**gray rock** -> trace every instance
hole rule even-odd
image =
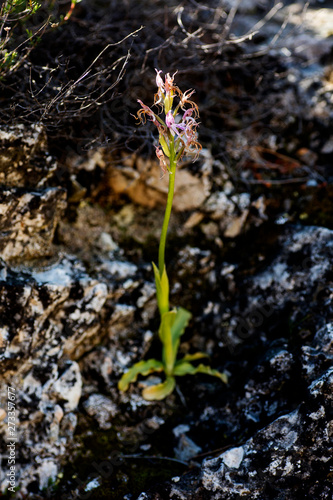
[[[177,445],[174,449],[175,456],[178,460],[187,461],[202,451],[202,448],[197,445],[193,440],[185,434],[191,429],[188,425],[181,424],[173,429],[173,433],[177,441]]]
[[[3,263],[2,273],[5,277],[0,284],[0,309],[3,320],[2,325],[2,336],[4,345],[2,370],[18,360],[26,360],[33,358],[40,359],[46,365],[48,360],[59,358],[64,354],[78,356],[82,353],[80,346],[84,344],[85,340],[95,334],[99,326],[99,318],[100,312],[108,296],[108,288],[106,284],[90,278],[79,261],[72,257],[63,256],[59,261],[43,269],[30,271],[21,267],[16,269],[10,268]]]
[[[53,175],[57,168],[56,161],[47,153],[47,140],[45,132],[42,126],[35,124],[28,126],[25,124],[19,124],[14,126],[2,127],[0,130],[0,185],[5,185],[8,187],[21,187],[35,189],[45,186],[47,179]]]
[[[65,370],[54,383],[51,382],[49,389],[48,394],[54,397],[60,401],[60,400],[64,401],[63,405],[65,411],[72,411],[76,409],[80,400],[82,391],[82,380],[80,371],[79,366],[76,362],[70,362],[70,361],[65,364],[67,365]]]
[[[260,273],[246,280],[241,295],[241,301],[235,305],[229,326],[222,334],[226,345],[232,351],[252,335],[254,331],[260,331],[265,323],[274,317],[278,318],[286,308],[291,308],[290,321],[297,321],[298,316],[313,311],[313,321],[317,327],[323,324],[330,311],[330,303],[326,301],[325,296],[331,288],[332,284],[330,278],[330,261],[333,256],[333,232],[327,229],[316,227],[304,227],[299,229],[289,229],[280,239],[281,249],[277,258]],[[310,333],[302,329],[298,334],[305,336]],[[322,309],[319,313],[318,306]]]
[[[258,498],[265,500],[276,498],[283,498],[287,500],[294,500],[300,498],[332,499],[332,487],[330,476],[332,472],[333,434],[332,406],[333,382],[333,368],[332,366],[308,386],[303,403],[294,410],[277,418],[240,446],[230,448],[217,457],[205,460],[198,475],[193,475],[191,480],[185,476],[177,479],[177,484],[171,483],[163,486],[170,492],[168,498],[198,500],[203,498],[233,500]],[[314,344],[318,346],[319,338],[326,338],[320,349],[321,357],[333,357],[330,351],[332,346],[331,323],[325,329],[318,332]],[[272,364],[280,363],[280,369],[284,369],[284,363],[289,357],[283,350],[269,359]],[[151,490],[144,493],[146,500],[158,500],[167,498],[157,491]],[[256,387],[256,393],[262,393],[262,385]],[[323,335],[323,331],[330,331],[329,338]]]
[[[112,426],[112,419],[119,411],[117,407],[110,398],[100,394],[93,394],[82,404],[88,414],[97,420],[100,428],[104,430],[109,430]]]
[[[333,329],[331,321],[331,304],[330,297],[332,288],[330,266],[333,243],[333,232],[324,228],[312,227],[288,229],[280,239],[280,247],[275,258],[262,272],[247,279],[244,284],[247,300],[241,295],[235,306],[235,311],[242,304],[243,323],[230,321],[230,338],[241,345],[249,345],[256,341],[267,341],[266,325],[273,324],[284,314],[287,307],[291,320],[297,322],[298,314],[311,316],[316,333],[312,341],[307,340],[310,334],[304,326],[293,333],[298,343],[288,331],[280,330],[280,337],[266,346],[265,353],[249,373],[244,385],[243,394],[231,395],[224,407],[207,406],[194,425],[204,424],[213,419],[217,430],[216,449],[223,444],[222,432],[220,441],[218,429],[223,428],[229,436],[235,435],[235,444],[215,458],[206,459],[198,472],[193,471],[163,485],[142,493],[146,500],[161,500],[166,498],[195,500],[208,499],[236,500],[240,498],[265,500],[278,499],[291,500],[306,499],[331,500],[333,491],[332,483],[333,425],[332,413],[333,375]],[[243,442],[239,442],[239,429],[254,429]],[[188,425],[185,430],[193,435]],[[213,304],[211,309],[218,312]]]
[[[214,221],[219,221],[220,230],[224,236],[231,238],[235,237],[240,234],[244,226],[249,213],[251,202],[249,193],[234,194],[233,196],[227,196],[223,190],[212,194],[203,206],[203,211],[209,214]]]
[[[236,0],[223,0],[223,4],[227,9],[236,8],[241,13],[249,13],[256,11],[258,7],[261,8],[268,8],[270,4],[269,0],[244,0],[240,1]]]
[[[40,190],[29,191],[15,188],[2,188],[0,191],[0,213],[1,217],[0,228],[0,258],[6,261],[34,259],[51,255],[53,251],[52,245],[55,229],[66,207],[66,193],[64,189],[60,188],[47,188]]]
[[[308,400],[294,411],[280,417],[259,432],[241,447],[231,449],[217,458],[205,461],[202,467],[200,489],[211,492],[210,498],[215,499],[222,498],[228,500],[242,498],[271,498],[270,492],[275,492],[275,498],[284,498],[288,499],[301,498],[313,498],[330,499],[332,494],[332,485],[329,477],[331,469],[333,421],[331,417],[333,381],[333,367],[308,387]]]
[[[96,387],[87,386],[84,393],[82,389],[82,373],[89,372],[92,361],[92,349],[104,339],[108,339],[108,348],[101,349],[98,363],[101,373],[109,390],[112,385],[108,375],[114,371],[117,380],[125,363],[130,364],[135,356],[140,357],[147,344],[137,334],[136,339],[141,348],[129,348],[131,355],[126,359],[126,342],[123,350],[116,337],[127,329],[135,333],[133,322],[133,306],[117,302],[126,293],[129,298],[131,291],[144,284],[135,275],[137,268],[129,264],[125,273],[126,262],[120,262],[123,272],[111,274],[111,267],[104,279],[91,277],[79,260],[72,256],[61,255],[52,264],[42,267],[22,265],[13,266],[1,261],[0,280],[0,313],[1,317],[0,340],[1,349],[0,384],[4,390],[0,398],[1,417],[0,422],[0,453],[4,454],[6,449],[8,416],[7,405],[7,386],[15,388],[17,444],[22,461],[16,465],[16,480],[23,494],[27,493],[30,484],[35,483],[40,491],[47,486],[49,481],[55,481],[60,470],[60,465],[72,443],[80,411],[79,405],[82,394],[86,398],[84,405],[86,412],[96,420],[102,429],[109,429],[110,419],[119,411],[111,399],[99,394]],[[8,485],[2,463],[0,473],[0,486],[2,493]],[[149,299],[150,295],[143,291],[141,306]],[[86,362],[83,354],[90,352]],[[87,394],[88,389],[94,392]],[[127,345],[132,341],[128,338]]]

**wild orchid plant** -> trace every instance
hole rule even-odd
[[[146,376],[154,372],[165,372],[166,381],[144,388],[142,395],[147,400],[162,400],[175,389],[175,377],[190,374],[203,373],[217,377],[226,383],[227,379],[226,375],[204,364],[194,365],[191,362],[208,356],[200,352],[186,355],[181,359],[177,360],[177,355],[180,339],[191,317],[191,313],[181,307],[170,310],[169,301],[169,283],[165,263],[165,249],[167,232],[172,208],[177,164],[184,154],[194,156],[195,162],[201,149],[198,139],[197,131],[199,114],[197,105],[190,99],[195,90],[187,90],[184,94],[174,83],[174,76],[166,75],[164,81],[160,75],[161,71],[156,70],[157,74],[156,79],[158,90],[154,98],[154,104],[161,109],[158,114],[139,100],[141,107],[136,116],[144,124],[146,117],[154,123],[159,133],[159,144],[156,148],[156,155],[159,161],[163,174],[169,172],[169,186],[165,213],[159,245],[158,268],[153,262],[153,268],[155,277],[157,300],[160,316],[159,337],[162,343],[162,362],[155,359],[143,360],[133,365],[121,378],[118,384],[119,390],[126,391],[131,383],[137,380],[138,375]]]

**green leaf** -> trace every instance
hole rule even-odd
[[[223,383],[227,384],[228,382],[228,378],[226,374],[224,373],[222,373],[215,369],[213,369],[209,366],[201,364],[197,367],[196,368],[196,373],[202,373],[219,378]]]
[[[146,361],[143,360],[133,365],[129,370],[124,373],[118,383],[118,389],[125,392],[128,388],[130,383],[135,382],[139,374],[145,376],[153,372],[160,372],[164,370],[163,363],[154,359],[150,359]]]
[[[156,265],[152,262],[154,272],[156,287],[157,300],[160,314],[162,318],[163,314],[169,311],[169,283],[165,265],[161,276],[159,270]]]
[[[175,366],[173,374],[176,376],[193,375],[197,373],[202,373],[213,376],[217,377],[225,383],[227,383],[228,379],[225,373],[221,373],[218,371],[206,365],[201,364],[196,367],[189,363],[182,360]]]
[[[198,352],[193,354],[188,354],[183,357],[183,358],[176,362],[176,366],[177,365],[185,361],[193,361],[198,359],[207,358],[210,356],[206,353]]]
[[[182,360],[175,366],[173,374],[176,376],[193,375],[198,372],[197,371],[197,367],[194,366],[190,363]]]
[[[163,345],[163,360],[165,367],[165,371],[167,375],[172,375],[177,355],[181,334],[182,336],[192,314],[180,307],[177,311],[173,310],[163,314],[159,331],[159,335]]]
[[[172,325],[171,326],[172,345],[175,356],[174,357],[174,362],[175,362],[178,350],[181,335],[183,335],[185,329],[188,324],[191,317],[191,313],[185,309],[179,308],[176,313],[176,315]]]
[[[162,356],[165,368],[166,375],[172,375],[174,365],[177,354],[177,348],[175,352],[172,340],[172,331],[171,329],[177,315],[176,311],[168,311],[162,315],[161,322],[159,330],[159,336],[161,341],[163,345],[163,349]]]
[[[163,314],[160,325],[159,330],[159,335],[160,339],[163,344],[168,344],[172,345],[172,343],[171,328],[174,322],[176,316],[176,312],[177,311],[173,310],[167,312]]]
[[[171,394],[175,387],[175,378],[170,376],[162,383],[147,387],[143,390],[142,395],[144,399],[152,401],[153,400],[161,400]]]

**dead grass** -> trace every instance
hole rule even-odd
[[[225,73],[241,51],[241,43],[230,39],[230,18],[223,7],[223,2],[210,1],[203,5],[194,1],[177,2],[156,1],[158,2],[128,0],[123,2],[109,1],[94,2],[86,0],[77,6],[69,22],[54,29],[48,29],[29,53],[20,67],[0,83],[2,97],[0,105],[0,123],[27,122],[41,122],[46,126],[51,141],[55,145],[60,140],[60,147],[81,147],[95,142],[100,143],[126,146],[133,149],[150,137],[148,129],[138,131],[131,114],[136,112],[138,98],[151,103],[155,85],[155,66],[171,73],[178,71],[177,80],[183,88],[196,88],[202,112],[209,111],[212,106],[210,93],[212,78],[217,77],[221,71]],[[67,3],[61,7],[66,12]],[[36,25],[41,22],[40,16],[36,21]]]
[[[284,127],[284,114],[291,110],[278,110],[273,120],[275,95],[285,90],[283,76],[286,68],[282,60],[262,49],[263,40],[256,30],[276,12],[280,4],[272,0],[266,12],[262,11],[262,22],[235,35],[233,28],[238,2],[234,2],[235,9],[227,10],[223,1],[209,0],[203,4],[194,0],[174,1],[123,0],[83,0],[76,8],[69,21],[53,29],[48,29],[18,69],[0,82],[0,124],[20,122],[43,124],[47,131],[51,151],[60,157],[72,152],[83,154],[87,149],[102,145],[116,152],[123,150],[153,154],[152,128],[137,126],[134,117],[138,109],[137,98],[152,105],[155,88],[155,67],[171,73],[177,72],[177,83],[181,89],[195,88],[194,98],[201,109],[200,141],[204,146],[210,144],[215,156],[227,161],[231,157],[237,162],[242,153],[258,143],[266,147],[272,135],[278,135]],[[70,6],[70,1],[53,7],[66,13]],[[256,49],[257,39],[261,42],[259,53]],[[302,114],[302,106],[295,111]],[[288,83],[288,92],[293,91]]]

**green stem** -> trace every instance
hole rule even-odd
[[[165,212],[163,224],[161,234],[159,248],[159,272],[161,277],[163,272],[165,265],[165,250],[166,240],[168,228],[172,207],[174,192],[175,181],[176,167],[177,163],[175,157],[174,144],[173,140],[170,144],[170,166],[169,181],[168,194]]]

